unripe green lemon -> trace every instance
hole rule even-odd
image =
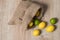
[[[50,21],[51,24],[56,24],[57,20],[56,18],[51,18]]]
[[[37,19],[35,19],[34,22],[35,25],[39,25],[40,21]]]

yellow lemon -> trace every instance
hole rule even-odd
[[[51,25],[46,27],[46,32],[53,32],[55,28],[55,26]]]
[[[30,22],[29,25],[30,29],[33,25],[33,22]]]
[[[40,16],[42,9],[40,8],[37,12],[35,16],[37,17]]]
[[[37,29],[35,30],[34,30],[32,34],[34,35],[32,36],[39,36],[41,33],[41,31]]]
[[[36,17],[40,16],[40,11],[38,11],[35,16],[38,16]]]
[[[38,25],[39,29],[44,29],[46,25],[46,22],[42,22]]]

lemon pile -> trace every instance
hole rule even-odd
[[[47,22],[43,21],[40,21],[37,17],[41,16],[40,15],[40,12],[39,11],[37,12],[35,17],[37,18],[33,19],[34,20],[30,22],[28,26],[30,27],[28,28],[33,28],[33,26],[37,26],[39,28],[34,30],[33,29],[32,35],[35,36],[39,36],[41,33],[41,29],[42,31],[45,27],[45,31],[48,32],[53,32],[55,29],[54,23],[55,25],[57,22],[56,18],[52,18],[51,17],[50,22],[52,24],[47,26]]]

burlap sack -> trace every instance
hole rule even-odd
[[[27,27],[29,23],[35,15],[36,13],[41,7],[39,4],[33,2],[23,1],[22,1],[18,7],[17,8],[17,9],[10,22],[10,24],[13,24],[13,22],[16,24],[20,24],[21,22],[21,26],[26,28]]]
[[[33,18],[36,14],[37,12],[41,7],[41,6],[35,3],[32,3],[28,9],[27,9],[23,18],[22,25],[23,27],[27,28],[27,27],[29,23]]]
[[[24,1],[20,2],[20,3],[16,9],[16,10],[13,15],[13,16],[9,22],[7,23],[11,25],[16,24],[21,24],[21,22],[26,10],[28,9],[26,8],[29,8],[31,4],[32,3],[27,1]]]

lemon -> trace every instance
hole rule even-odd
[[[51,25],[46,27],[46,32],[53,32],[55,28],[55,26]]]
[[[37,29],[35,29],[32,34],[34,35],[32,36],[39,36],[41,33],[41,31]]]
[[[51,24],[56,24],[57,23],[57,19],[55,18],[51,18],[50,21]]]
[[[37,12],[35,16],[37,17],[40,16],[42,9],[40,8]]]
[[[40,16],[40,12],[38,11],[35,16],[38,16],[36,17]]]
[[[40,29],[44,29],[46,26],[46,22],[41,22],[40,24],[39,22],[38,28]]]
[[[30,22],[29,24],[29,28],[33,27],[33,22]]]
[[[41,22],[37,19],[35,19],[34,22],[35,25],[37,25]]]

